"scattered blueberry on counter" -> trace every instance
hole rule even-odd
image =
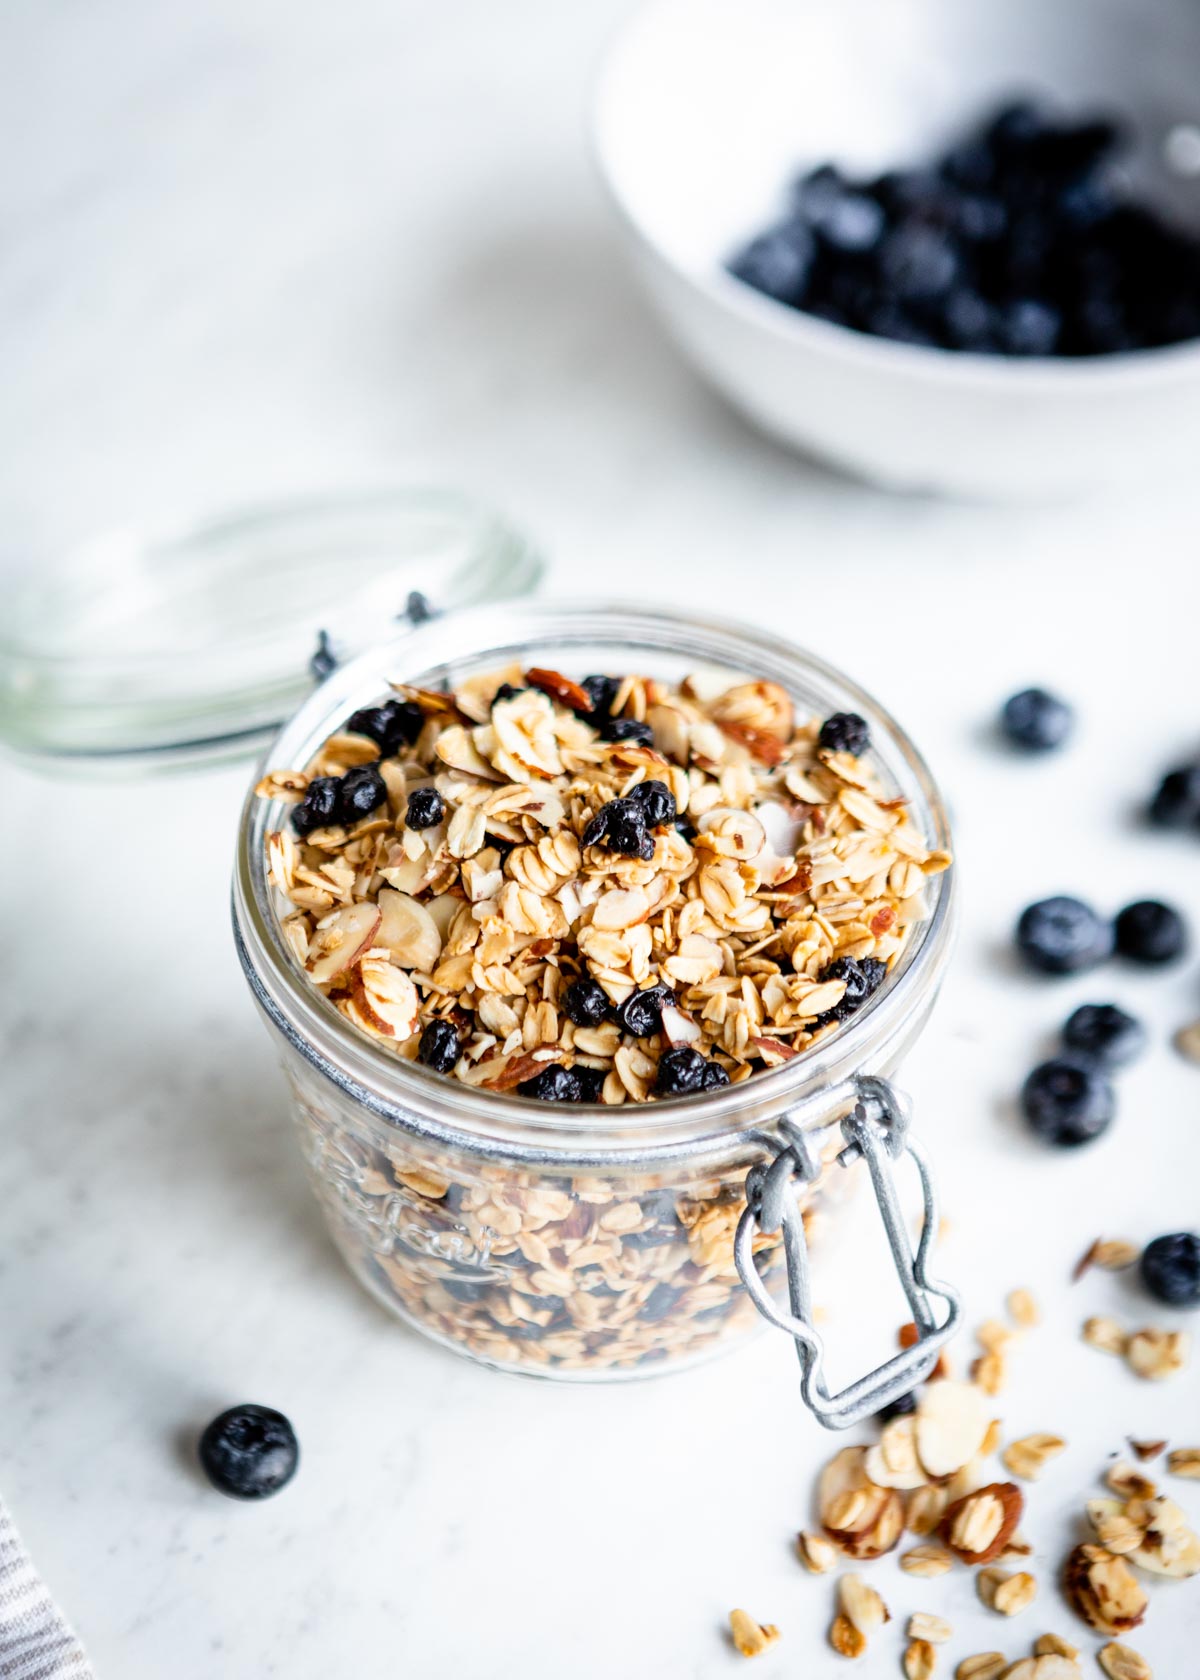
[[[299,1463],[299,1447],[293,1427],[283,1413],[255,1404],[241,1404],[227,1410],[211,1421],[202,1433],[198,1447],[200,1463],[213,1486],[230,1497],[246,1500],[260,1500],[278,1492],[293,1478]]]
[[[1114,1004],[1083,1004],[1075,1010],[1064,1025],[1062,1036],[1064,1045],[1074,1058],[1087,1060],[1104,1071],[1112,1071],[1129,1064],[1145,1050],[1148,1036],[1142,1023]]]
[[[1035,1067],[1026,1080],[1021,1092],[1021,1105],[1024,1116],[1035,1133],[1045,1141],[1059,1147],[1076,1147],[1091,1141],[1106,1131],[1115,1114],[1115,1093],[1103,1071],[1081,1060],[1056,1057]]]
[[[1096,966],[1112,954],[1113,932],[1089,905],[1074,897],[1059,895],[1031,904],[1020,916],[1016,931],[1017,947],[1029,966],[1044,974],[1063,975],[1077,973]]]
[[[1200,241],[1130,195],[1112,168],[1129,137],[1107,117],[1064,121],[1028,102],[1016,102],[992,115],[931,163],[855,181],[826,163],[793,184],[783,216],[734,255],[727,265],[733,276],[781,303],[859,332],[917,345],[1009,356],[1095,356],[1181,342],[1200,335]]]
[[[1010,743],[1025,752],[1049,752],[1064,745],[1074,726],[1074,712],[1068,704],[1044,689],[1031,688],[1012,695],[1001,710],[1001,729]]]
[[[1155,1298],[1167,1305],[1185,1307],[1200,1305],[1200,1233],[1180,1232],[1158,1237],[1147,1246],[1141,1257],[1140,1270],[1143,1284]]]
[[[1158,966],[1174,961],[1184,953],[1187,945],[1187,930],[1182,917],[1171,907],[1159,901],[1145,900],[1128,905],[1117,915],[1114,925],[1115,942],[1118,953],[1129,960],[1146,966]]]
[[[1165,774],[1147,808],[1147,815],[1150,822],[1156,826],[1169,829],[1192,830],[1200,834],[1200,763],[1178,766]]]

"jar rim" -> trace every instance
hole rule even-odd
[[[345,1019],[301,974],[283,938],[267,879],[264,838],[286,808],[258,797],[251,786],[242,811],[234,876],[234,924],[239,957],[258,1002],[273,1024],[314,1067],[383,1123],[464,1150],[551,1165],[557,1163],[638,1164],[718,1151],[786,1114],[800,1125],[829,1123],[832,1093],[841,1092],[850,1106],[854,1077],[879,1065],[937,990],[952,943],[955,867],[928,880],[929,914],[914,929],[889,979],[846,1023],[793,1061],[718,1091],[630,1106],[540,1104],[508,1093],[484,1092],[383,1051]],[[797,699],[814,690],[835,710],[855,709],[870,725],[873,753],[884,775],[912,792],[931,847],[948,848],[948,820],[939,790],[924,760],[902,728],[866,690],[821,658],[750,624],[705,618],[640,604],[543,598],[454,612],[370,649],[339,669],[300,707],[263,758],[262,765],[305,764],[344,717],[383,690],[391,677],[429,687],[450,667],[469,663],[479,669],[520,657],[528,644],[550,641],[566,655],[572,646],[606,643],[642,654],[667,651],[745,672],[748,680],[777,680]]]

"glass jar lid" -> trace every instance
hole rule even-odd
[[[168,769],[251,756],[263,747],[330,668],[410,624],[450,609],[524,596],[535,589],[543,562],[524,536],[495,513],[452,491],[401,489],[365,494],[302,498],[222,517],[173,533],[117,532],[91,542],[37,573],[15,594],[0,633],[0,746],[42,767],[88,772]]]

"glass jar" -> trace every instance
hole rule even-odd
[[[915,927],[886,982],[855,1015],[788,1064],[721,1091],[634,1107],[560,1106],[477,1090],[385,1053],[356,1031],[308,980],[285,944],[267,875],[265,837],[287,820],[288,806],[250,795],[243,811],[235,867],[234,918],[239,955],[252,992],[277,1044],[311,1181],[337,1247],[356,1278],[396,1316],[448,1347],[506,1371],[581,1379],[610,1379],[682,1367],[748,1336],[759,1320],[740,1279],[733,1247],[740,1220],[767,1288],[779,1294],[785,1273],[782,1234],[745,1225],[747,1170],[771,1161],[791,1136],[809,1159],[808,1177],[787,1190],[803,1217],[802,1236],[816,1241],[853,1177],[838,1122],[855,1110],[868,1080],[889,1077],[927,1021],[949,955],[954,872],[929,880],[926,919]],[[451,613],[384,641],[338,669],[303,704],[266,755],[269,767],[304,766],[351,711],[378,698],[392,678],[432,689],[516,661],[573,673],[638,670],[670,682],[699,671],[730,683],[760,678],[781,684],[811,716],[856,711],[870,724],[874,763],[891,796],[903,799],[931,847],[948,847],[946,815],[936,787],[914,746],[881,707],[846,677],[785,641],[738,625],[620,606],[523,601]],[[792,1276],[793,1314],[804,1303]]]

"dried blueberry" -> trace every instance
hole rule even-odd
[[[588,715],[594,723],[610,716],[621,685],[621,678],[601,674],[594,674],[584,677],[580,685],[591,701],[591,711]]]
[[[524,692],[528,691],[525,687],[517,686],[506,681],[501,683],[493,696],[491,704],[493,706],[500,702],[509,700]]]
[[[659,1322],[671,1314],[681,1296],[681,1291],[666,1283],[660,1282],[653,1287],[642,1308],[639,1317],[647,1322]]]
[[[429,1022],[422,1032],[418,1047],[418,1060],[435,1071],[444,1074],[450,1073],[457,1063],[460,1052],[460,1040],[457,1030],[451,1022],[440,1018]]]
[[[1163,778],[1148,807],[1148,819],[1157,826],[1176,829],[1200,828],[1200,763],[1178,767],[1168,772]]]
[[[1072,729],[1074,717],[1071,707],[1044,689],[1032,688],[1016,693],[1006,701],[1001,711],[1001,726],[1010,743],[1026,751],[1041,752],[1053,750],[1064,744]]]
[[[421,710],[414,702],[391,699],[378,706],[356,711],[345,724],[346,730],[367,736],[378,744],[384,757],[396,755],[405,747],[413,745],[420,734],[424,720]]]
[[[594,1027],[608,1018],[611,1006],[609,998],[599,983],[589,977],[583,977],[574,981],[565,989],[561,999],[563,1009],[573,1024],[582,1027]]]
[[[443,797],[435,787],[428,786],[414,790],[408,797],[406,811],[406,823],[408,828],[418,830],[434,827],[444,819],[446,809]]]
[[[687,1046],[680,1046],[666,1051],[659,1060],[656,1077],[655,1090],[658,1095],[667,1096],[689,1094],[700,1091],[703,1087],[706,1069],[709,1065],[699,1053]]]
[[[581,1099],[581,1086],[575,1071],[557,1064],[549,1064],[532,1078],[519,1084],[517,1088],[520,1094],[525,1097],[547,1102],[578,1103]]]
[[[875,1420],[881,1424],[885,1424],[898,1417],[910,1415],[915,1412],[917,1405],[917,1394],[914,1389],[889,1402],[875,1414]]]
[[[1187,1307],[1200,1305],[1200,1235],[1193,1232],[1179,1232],[1158,1237],[1147,1246],[1141,1257],[1140,1272],[1143,1284],[1156,1299],[1170,1306]]]
[[[1046,974],[1070,974],[1094,967],[1112,953],[1112,932],[1091,907],[1070,896],[1056,896],[1030,905],[1018,919],[1016,941],[1019,951],[1030,966]]]
[[[719,1089],[729,1086],[731,1082],[728,1072],[719,1064],[711,1061],[706,1064],[701,1084],[701,1090],[708,1091]]]
[[[316,830],[338,822],[338,800],[340,781],[337,777],[317,777],[310,783],[301,801],[293,810],[291,820],[294,831],[302,837]]]
[[[476,1304],[486,1299],[492,1293],[494,1286],[485,1282],[476,1282],[460,1279],[450,1278],[442,1280],[442,1288],[455,1299],[466,1304]]]
[[[1140,901],[1123,908],[1115,919],[1114,928],[1116,950],[1124,957],[1139,964],[1155,966],[1171,962],[1183,954],[1187,945],[1187,929],[1182,917],[1172,907],[1157,901]]]
[[[386,786],[380,772],[374,763],[351,768],[340,780],[337,803],[338,821],[350,825],[367,816],[386,800]]]
[[[821,749],[861,756],[869,747],[869,729],[865,720],[856,713],[837,713],[826,719],[821,727],[818,738],[818,745]]]
[[[645,811],[637,801],[626,798],[606,802],[586,826],[583,837],[583,846],[599,845],[622,855],[638,857],[644,861],[652,860],[654,853],[654,842],[648,831]]]
[[[578,1083],[580,1095],[578,1100],[588,1103],[597,1103],[602,1101],[602,1094],[607,1075],[606,1070],[576,1064],[572,1070]]]
[[[661,1012],[666,1003],[674,1001],[674,995],[667,985],[657,984],[652,986],[631,992],[616,1009],[616,1018],[623,1031],[639,1038],[649,1037],[661,1030]]]
[[[658,780],[648,780],[634,786],[627,795],[642,807],[648,827],[658,827],[676,822],[677,812],[676,803],[673,795],[664,783]]]
[[[631,743],[638,746],[649,747],[653,745],[653,733],[649,724],[637,720],[624,718],[614,718],[601,723],[600,730],[602,738],[607,741],[617,743]]]
[[[227,1410],[208,1423],[199,1440],[199,1460],[209,1480],[219,1491],[237,1499],[256,1500],[268,1497],[282,1489],[294,1476],[299,1462],[299,1447],[293,1427],[282,1413],[260,1405],[242,1404]]]
[[[1068,1019],[1063,1029],[1063,1043],[1073,1056],[1084,1059],[1105,1070],[1112,1070],[1126,1065],[1136,1059],[1145,1048],[1147,1034],[1141,1023],[1114,1004],[1084,1004],[1077,1008]]]
[[[881,983],[887,971],[886,964],[874,958],[839,958],[826,965],[818,977],[821,982],[842,980],[846,988],[842,998],[822,1019],[823,1024],[829,1020],[840,1021],[858,1009]]]
[[[1021,1096],[1022,1111],[1031,1128],[1046,1141],[1060,1147],[1075,1147],[1093,1140],[1106,1130],[1115,1115],[1115,1100],[1112,1086],[1102,1072],[1082,1061],[1055,1057],[1036,1067],[1026,1079]]]

